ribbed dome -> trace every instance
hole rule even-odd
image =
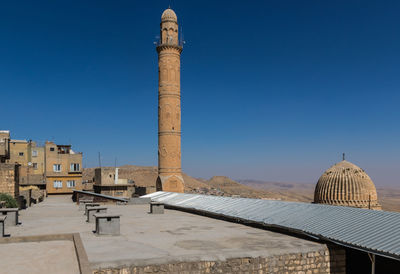
[[[161,17],[161,21],[165,21],[170,20],[177,21],[177,16],[173,10],[169,8],[167,9],[163,12],[163,13]]]
[[[315,203],[349,206],[363,208],[380,209],[377,199],[377,193],[373,182],[363,169],[347,161],[343,160],[325,171],[319,179],[315,189],[314,198]]]

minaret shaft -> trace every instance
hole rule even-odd
[[[163,13],[160,34],[160,42],[157,47],[159,71],[158,130],[158,167],[157,190],[176,192],[184,192],[184,184],[181,172],[181,120],[180,87],[180,54],[183,48],[179,45],[178,38],[178,26],[175,13],[172,10],[168,9]]]

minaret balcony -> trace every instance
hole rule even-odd
[[[160,40],[156,42],[155,41],[157,51],[159,52],[161,50],[167,48],[176,48],[180,52],[182,51],[184,42],[182,41],[177,41],[179,42],[173,41],[167,41],[163,42]]]

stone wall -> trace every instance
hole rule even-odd
[[[5,193],[9,194],[15,198],[18,198],[19,194],[19,185],[18,174],[19,166],[15,164],[12,164],[0,163],[0,193]]]
[[[32,191],[31,189],[27,189],[25,190],[20,190],[19,201],[20,208],[25,209],[31,206],[31,199]]]
[[[32,203],[36,204],[43,201],[45,199],[46,195],[46,190],[44,189],[38,189],[38,188],[34,186],[29,186],[31,187],[22,187],[19,192],[21,208],[25,208],[29,207],[33,204]]]
[[[93,187],[95,193],[111,196],[121,198],[130,198],[132,197],[135,190],[134,186],[133,184],[127,185],[129,184],[121,185],[115,184],[110,186],[104,185],[98,185],[94,184]]]
[[[251,273],[292,273],[303,274],[326,273],[342,274],[346,273],[346,269],[345,250],[335,247],[331,247],[324,250],[314,252],[287,254],[271,257],[263,258],[259,257],[255,258],[239,258],[229,259],[225,261],[209,261],[183,262],[158,265],[140,266],[136,266],[94,270],[93,274],[114,274],[119,273],[123,274],[160,273]]]
[[[94,203],[109,204],[124,204],[128,201],[125,202],[121,201],[121,198],[112,196],[106,197],[99,196],[95,195],[98,193],[90,192],[84,192],[86,193],[78,192],[74,191],[74,192],[72,196],[72,200],[78,204],[80,199],[92,200]]]

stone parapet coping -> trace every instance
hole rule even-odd
[[[2,208],[1,207],[0,212],[12,212],[19,211],[19,209],[17,208]]]

